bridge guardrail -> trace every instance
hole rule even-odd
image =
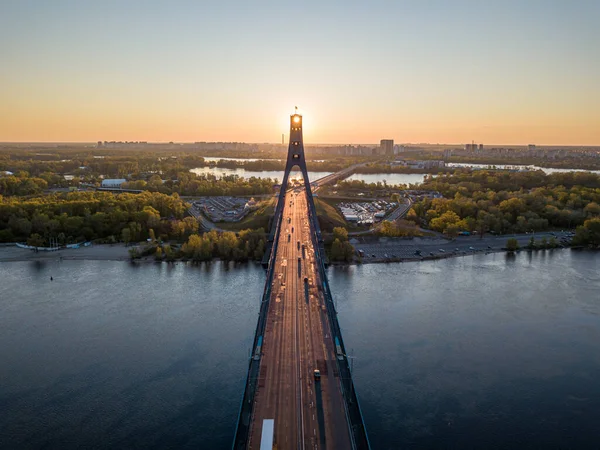
[[[253,404],[260,372],[260,365],[262,358],[256,360],[251,356],[246,381],[244,393],[241,402],[240,407],[234,440],[232,447],[233,450],[241,450],[246,448],[248,440],[250,436],[251,417],[254,411]],[[256,329],[252,348],[255,349],[257,345],[259,337],[263,335],[266,327],[267,314],[269,306],[275,267],[274,260],[276,256],[279,239],[275,239],[271,251],[265,286],[263,293],[259,314],[259,318]],[[281,216],[276,224],[276,231],[275,235],[278,235],[281,224]],[[248,420],[244,424],[244,418]]]
[[[346,416],[351,432],[350,436],[354,449],[361,450],[365,449],[369,450],[370,446],[362,412],[354,386],[346,352],[333,300],[325,270],[324,255],[321,255],[321,237],[318,228],[313,230],[311,226],[311,236],[315,250],[315,254],[318,261],[319,276],[321,277],[326,308],[333,336],[337,336],[343,353],[343,360],[334,359],[339,371],[344,401]],[[309,215],[314,215],[314,223],[312,216],[310,222],[315,224],[319,228],[317,214],[309,206]],[[312,200],[310,203],[314,206]],[[352,405],[356,406],[354,409]]]
[[[321,251],[322,240],[312,193],[309,188],[307,194],[309,198],[309,208],[308,208],[311,237],[315,251],[319,276],[322,282],[323,292],[328,317],[332,333],[338,337],[343,354],[343,360],[334,359],[340,375],[340,383],[344,399],[344,406],[346,417],[350,430],[350,437],[353,448],[357,450],[370,449],[368,438],[361,409],[355,391],[338,320],[325,269],[324,258]],[[244,393],[241,402],[232,450],[244,450],[250,437],[254,398],[258,382],[261,358],[257,360],[251,357],[249,365]],[[283,215],[281,212],[275,219],[275,229],[267,273],[267,277],[253,343],[253,350],[257,345],[259,337],[264,334],[274,275],[274,258],[276,257],[279,240],[275,238],[280,232]]]

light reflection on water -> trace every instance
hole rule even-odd
[[[596,416],[600,406],[600,256],[569,251],[551,251],[511,256],[498,253],[415,263],[329,267],[329,275],[346,346],[354,357],[354,379],[373,448],[595,448],[598,441]],[[259,266],[216,263],[197,266],[96,261],[57,261],[45,263],[24,262],[0,263],[0,361],[0,448],[102,448],[127,447],[228,448],[232,441],[265,274]]]
[[[252,171],[241,168],[231,169],[214,167],[202,167],[189,170],[198,175],[212,174],[219,177],[234,175],[245,178],[249,178],[253,177],[258,178],[268,178],[275,179],[279,182],[283,181],[284,171]],[[331,174],[331,172],[313,172],[309,171],[308,175],[311,182]],[[290,173],[290,180],[301,180],[303,179],[301,171],[294,171]]]
[[[355,382],[374,449],[420,448],[595,448],[598,442],[596,414],[600,407],[600,293],[599,254],[554,251],[512,256],[499,253],[419,263],[357,266],[350,271],[330,267],[330,282],[338,302],[338,310],[347,349],[353,349],[356,357],[354,368]]]

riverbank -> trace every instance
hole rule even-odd
[[[372,264],[393,263],[416,262],[421,261],[436,260],[469,256],[477,254],[506,253],[510,253],[509,251],[502,249],[491,249],[486,250],[465,252],[438,253],[436,254],[419,256],[415,255],[408,257],[394,257],[390,256],[386,257],[373,257],[357,258],[349,264]],[[332,263],[335,265],[345,265],[349,263]],[[529,251],[525,249],[521,249],[516,252],[525,251]]]
[[[55,251],[40,251],[36,252],[35,250],[19,248],[15,246],[8,246],[0,247],[0,262],[27,261],[74,260],[105,260],[124,261],[130,259],[128,251],[131,247],[127,247],[123,244],[108,244],[104,245],[94,245],[87,247],[82,247],[75,249],[62,249]]]
[[[461,257],[476,254],[482,254],[506,252],[506,242],[509,237],[515,238],[521,247],[520,251],[530,251],[525,248],[532,235],[513,235],[508,236],[464,237],[460,237],[453,240],[434,237],[396,238],[374,237],[353,237],[350,242],[357,252],[362,252],[363,258],[356,257],[351,263],[331,263],[335,265],[346,265],[422,261]],[[73,249],[65,249],[49,252],[24,249],[13,246],[0,246],[0,262],[29,261],[84,260],[130,261],[129,249],[135,247],[122,244],[105,244]],[[150,255],[143,258],[136,258],[136,262],[155,262],[154,256]],[[550,233],[536,235],[537,239],[553,237]],[[559,236],[567,233],[558,233]]]
[[[519,234],[496,236],[492,235],[480,236],[460,236],[453,239],[449,239],[442,237],[427,237],[395,238],[368,236],[353,236],[350,242],[361,257],[354,257],[363,264],[376,263],[419,261],[466,256],[474,254],[505,252],[508,239],[515,239],[522,252],[525,250],[533,236],[537,244],[544,241],[549,242],[555,238],[560,248],[570,246],[571,236],[569,232],[547,232],[534,235],[526,234]]]

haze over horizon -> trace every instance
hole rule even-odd
[[[350,2],[262,2],[256,4],[240,1],[202,2],[108,1],[85,4],[74,1],[27,0],[0,4],[0,54],[3,62],[0,74],[0,142],[91,142],[102,140],[181,142],[212,141],[280,142],[295,104],[304,115],[305,142],[371,144],[388,137],[398,142],[460,143],[477,142],[511,145],[600,145],[600,55],[598,51],[600,2],[589,0],[569,2],[533,0],[525,3],[513,0],[482,4],[473,1],[441,2],[398,1]]]

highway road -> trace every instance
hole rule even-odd
[[[279,234],[272,293],[269,302],[266,327],[263,338],[259,377],[255,400],[248,449],[260,449],[263,419],[274,419],[274,449],[350,449],[351,445],[336,362],[335,347],[331,334],[315,263],[315,254],[310,236],[307,200],[304,190],[293,190],[286,194],[281,228]],[[315,382],[314,369],[320,370],[321,380]]]

